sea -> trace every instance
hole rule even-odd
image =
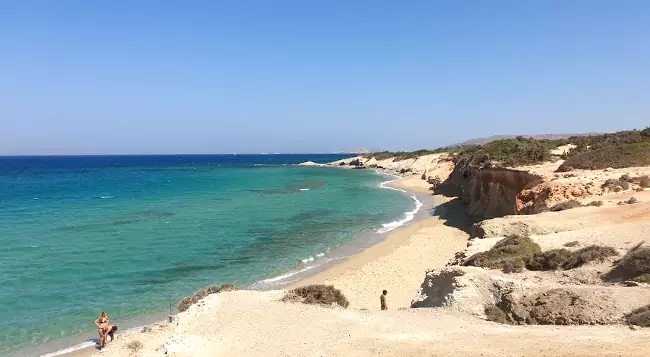
[[[295,166],[304,161],[331,162],[351,155],[278,155],[77,156],[45,157],[0,157],[0,356],[52,356],[89,345],[96,332],[93,322],[101,311],[107,311],[118,327],[133,327],[153,316],[166,316],[183,297],[211,284],[231,283],[244,288],[269,289],[295,281],[297,277],[345,257],[345,245],[360,247],[410,220],[422,203],[409,193],[389,188],[385,183],[395,178],[366,170]]]

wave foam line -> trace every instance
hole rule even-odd
[[[401,226],[414,219],[415,215],[420,209],[424,205],[417,199],[418,198],[414,195],[409,196],[414,200],[415,204],[415,208],[411,211],[405,212],[404,216],[402,219],[383,224],[381,228],[376,231],[381,234],[389,232]],[[379,185],[380,187],[405,193],[408,191],[401,189],[395,188],[387,185],[387,184],[398,181],[402,178],[400,178],[383,182]]]
[[[79,350],[95,346],[96,344],[97,343],[91,341],[87,341],[74,346],[69,347],[58,351],[42,355],[39,357],[53,357],[71,353]]]
[[[54,357],[71,353],[79,350],[88,348],[96,346],[97,342],[94,339],[90,341],[83,342],[79,344],[66,348],[50,353],[44,354],[39,357]],[[147,325],[142,325],[126,329],[119,333],[122,335],[127,334],[131,334],[139,332],[146,326],[150,326],[154,323]]]

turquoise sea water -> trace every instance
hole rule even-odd
[[[413,208],[414,202],[403,193],[378,187],[387,178],[369,171],[289,166],[275,166],[310,160],[324,162],[340,157],[278,155],[240,156],[93,157],[59,158],[0,158],[0,355],[7,355],[23,348],[36,346],[55,340],[94,333],[93,321],[101,311],[108,311],[114,322],[168,310],[170,299],[175,305],[180,298],[210,284],[229,282],[244,286],[285,273],[305,259],[327,255],[328,250],[351,240],[362,232],[380,229],[384,223],[394,221]]]

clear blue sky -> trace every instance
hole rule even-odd
[[[381,1],[306,0],[288,1],[25,1],[3,1],[0,17],[0,154],[183,153],[329,152],[359,147],[394,149],[430,148],[487,135],[615,131],[650,126],[650,0],[590,1],[575,0],[550,1]]]

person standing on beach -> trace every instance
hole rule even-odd
[[[386,300],[387,290],[383,290],[382,294],[380,297],[381,310],[387,310],[387,304]]]

